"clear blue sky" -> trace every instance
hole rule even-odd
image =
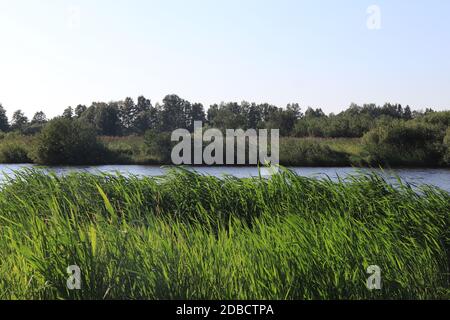
[[[41,109],[51,116],[62,113],[65,107],[81,103],[89,105],[93,101],[108,101],[144,95],[156,102],[168,93],[175,93],[193,102],[202,102],[207,108],[211,103],[223,101],[243,101],[267,102],[283,106],[290,102],[298,102],[303,106],[321,107],[327,112],[339,112],[352,102],[381,104],[387,101],[413,105],[416,109],[431,107],[442,109],[450,109],[450,0],[341,0],[188,0],[0,0],[0,101],[10,112],[21,107],[28,116]],[[367,8],[375,3],[381,9],[381,30],[370,30],[367,26]]]

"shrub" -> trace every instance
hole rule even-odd
[[[23,129],[23,134],[26,135],[30,136],[35,135],[41,132],[44,126],[45,125],[40,123],[36,123],[28,126]]]
[[[145,143],[147,151],[147,154],[157,157],[161,162],[166,163],[170,163],[171,159],[172,145],[170,133],[165,132],[161,133],[156,132],[152,130],[148,130],[145,135]]]
[[[0,162],[3,163],[15,164],[24,163],[28,163],[33,162],[28,155],[29,151],[27,147],[24,143],[19,143],[16,141],[9,141],[1,144],[0,149]]]
[[[68,165],[85,164],[93,164],[101,162],[105,157],[105,150],[102,145],[98,142],[95,130],[89,125],[83,122],[62,118],[58,118],[49,122],[44,128],[38,139],[36,148],[35,157],[36,162],[40,164],[55,165],[59,165],[64,164]]]
[[[443,149],[442,146],[442,132],[438,127],[422,123],[400,122],[390,125],[377,127],[366,134],[363,139],[363,147],[366,154],[366,160],[371,164],[403,165],[406,166],[436,166],[441,162]]]
[[[444,164],[449,165],[450,165],[450,126],[448,129],[447,127],[446,135],[444,139],[444,144],[445,152],[443,160],[444,160]]]
[[[349,161],[347,157],[344,153],[335,151],[328,146],[315,141],[304,139],[287,138],[281,140],[280,147],[280,163],[286,166],[296,165],[305,166],[337,166],[348,165]]]

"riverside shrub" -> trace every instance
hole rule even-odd
[[[369,164],[376,164],[414,166],[437,166],[442,162],[443,152],[443,144],[442,146],[443,137],[442,130],[435,126],[421,123],[417,123],[399,122],[400,123],[377,127],[367,133],[363,138],[363,147],[366,154],[366,159]]]
[[[58,118],[49,122],[44,128],[38,138],[35,155],[35,159],[36,163],[50,165],[69,165],[98,163],[105,157],[104,153],[104,149],[97,139],[96,130],[89,125],[81,121],[62,118]]]

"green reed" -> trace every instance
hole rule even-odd
[[[259,178],[238,179],[233,177],[216,178],[179,169],[159,178],[113,175],[71,174],[63,176],[47,175],[37,170],[17,171],[0,189],[0,299],[414,299],[446,299],[450,298],[449,281],[449,228],[450,194],[432,187],[415,188],[403,183],[394,187],[377,174],[356,175],[344,181],[334,182],[329,179],[309,179],[285,170],[269,179]],[[382,290],[369,291],[366,287],[368,265],[379,265],[382,271]],[[81,267],[82,289],[71,291],[66,287],[67,269],[71,264]]]

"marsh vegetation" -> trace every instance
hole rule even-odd
[[[418,299],[449,299],[449,232],[450,194],[432,187],[412,188],[406,184],[393,187],[377,175],[357,175],[345,182],[304,178],[286,170],[268,179],[260,178],[239,179],[231,177],[219,178],[178,170],[159,178],[143,178],[114,175],[70,174],[62,176],[50,175],[34,170],[19,171],[0,190],[0,299],[304,299]],[[369,291],[366,287],[368,265],[378,265],[382,270],[382,290]],[[67,266],[78,265],[82,273],[82,290],[71,291],[66,287]]]

